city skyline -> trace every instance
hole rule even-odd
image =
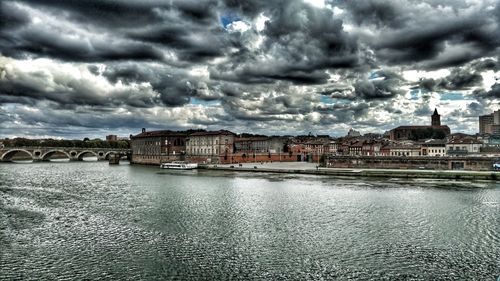
[[[326,134],[337,137],[345,135],[350,128],[366,133],[382,133],[402,125],[427,125],[435,108],[440,112],[442,123],[448,125],[452,132],[478,133],[478,117],[499,109],[500,91],[500,4],[495,0],[461,2],[428,0],[388,1],[295,0],[289,1],[147,1],[92,1],[8,0],[0,4],[0,137],[66,138],[75,139],[102,137],[109,134],[125,136],[139,133],[141,128],[183,130],[192,128],[272,135]]]

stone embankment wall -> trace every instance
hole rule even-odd
[[[408,170],[368,169],[364,170],[360,169],[326,169],[322,168],[310,169],[297,169],[275,168],[263,168],[256,166],[253,168],[233,166],[217,167],[218,166],[201,165],[199,169],[219,170],[239,172],[274,173],[304,174],[313,175],[322,175],[338,177],[350,177],[357,178],[361,177],[384,178],[418,179],[425,178],[429,179],[464,180],[483,180],[500,181],[500,172],[484,171],[460,171],[444,170],[440,171],[420,170]]]
[[[237,154],[231,154],[226,156],[222,155],[218,156],[216,155],[212,156],[208,155],[189,155],[175,156],[147,155],[142,155],[136,154],[132,155],[132,164],[158,165],[163,162],[180,161],[185,161],[202,164],[232,164],[241,163],[264,162],[297,162],[297,154],[290,154],[286,153],[282,154],[266,154],[268,153],[257,154],[249,153],[239,153]],[[313,157],[313,161],[317,161],[317,157]]]
[[[225,157],[221,157],[220,162],[224,164],[239,163],[265,162],[297,162],[297,155],[293,154],[284,153],[280,154],[256,153],[257,154],[249,153],[238,153],[228,156],[226,160]]]
[[[488,171],[493,170],[493,164],[500,161],[500,157],[361,157],[339,156],[331,157],[327,160],[326,167],[337,168],[356,168],[389,169],[419,169],[442,170],[459,170],[482,171]]]
[[[161,156],[159,155],[155,156],[143,155],[133,154],[132,156],[131,163],[133,164],[154,165],[159,165],[164,162],[179,161],[184,161],[186,157],[182,156]]]

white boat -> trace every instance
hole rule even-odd
[[[198,165],[197,163],[190,163],[182,161],[172,161],[174,162],[162,163],[160,166],[160,168],[165,169],[171,169],[188,170],[195,169],[199,166]]]

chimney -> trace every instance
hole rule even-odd
[[[145,133],[146,132],[146,128],[142,128],[142,133]]]

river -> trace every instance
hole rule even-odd
[[[391,180],[343,179],[319,176],[199,171],[168,172],[152,167],[126,165],[111,166],[104,162],[79,162],[61,163],[44,163],[20,164],[0,163],[0,280],[283,280],[496,280],[500,273],[500,183],[416,180],[412,181]]]

